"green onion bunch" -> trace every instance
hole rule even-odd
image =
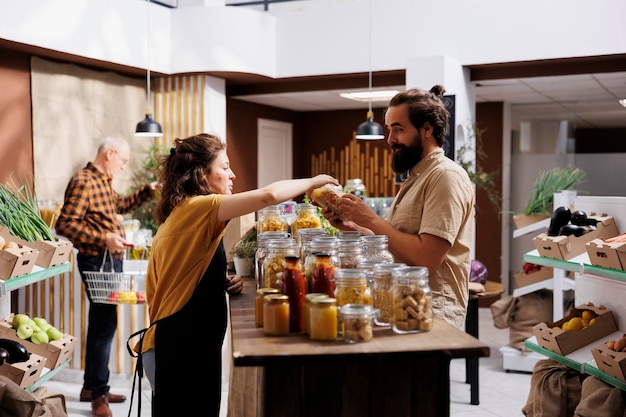
[[[31,242],[44,240],[55,241],[54,237],[51,230],[41,217],[36,200],[25,185],[23,185],[13,190],[3,184],[0,184],[0,224],[8,228],[12,235],[26,241]]]
[[[525,215],[540,214],[551,215],[551,206],[553,203],[553,196],[555,192],[567,190],[571,187],[581,182],[585,177],[585,172],[578,168],[569,167],[565,168],[556,167],[550,170],[540,172],[531,190],[528,204],[524,211]]]

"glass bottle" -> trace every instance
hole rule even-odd
[[[332,341],[337,339],[338,329],[338,313],[335,299],[331,297],[316,297],[311,300],[310,319],[310,340],[327,341]]]
[[[391,306],[392,272],[396,269],[406,267],[406,264],[402,263],[379,263],[373,267],[370,284],[373,294],[373,306],[378,309],[380,313],[374,320],[376,325],[381,326],[390,326]]]
[[[264,208],[259,211],[259,217],[257,230],[259,234],[270,231],[289,232],[289,226],[284,214],[284,208],[278,205],[272,205]]]
[[[367,197],[367,191],[365,186],[360,178],[355,178],[353,179],[348,179],[343,191],[346,193],[350,193],[355,195],[363,199]]]
[[[257,249],[255,253],[254,270],[257,288],[263,288],[265,285],[264,278],[263,263],[267,255],[267,251],[269,244],[277,240],[289,239],[289,233],[285,232],[265,232],[257,236]]]
[[[271,288],[278,288],[281,273],[285,270],[285,256],[297,256],[297,249],[295,240],[291,238],[274,240],[268,244],[267,253],[263,262],[263,283],[262,287]]]
[[[428,331],[432,328],[433,321],[432,302],[432,296],[428,281],[429,276],[427,267],[415,266],[393,269],[392,274],[391,307],[392,311],[390,319],[393,331],[400,334],[412,333]]]
[[[285,336],[289,334],[290,318],[290,310],[289,299],[286,295],[280,294],[270,294],[265,297],[263,310],[264,320],[263,331],[266,336]]]
[[[305,301],[303,309],[303,330],[305,334],[310,334],[310,311],[313,298],[324,297],[328,297],[328,295],[323,293],[307,293],[305,296]]]
[[[373,337],[373,320],[378,313],[376,309],[370,305],[348,304],[340,307],[340,319],[343,337],[344,341],[348,343],[369,342]]]
[[[264,300],[266,295],[274,294],[278,294],[280,292],[276,289],[272,288],[261,288],[256,290],[255,305],[255,323],[257,327],[263,327],[263,310]]]
[[[361,238],[363,242],[364,246],[364,258],[374,260],[379,260],[387,262],[394,262],[394,258],[388,248],[388,237],[385,235],[374,235],[372,236],[364,236]]]
[[[293,237],[298,240],[299,239],[298,230],[305,229],[321,229],[321,220],[318,214],[317,207],[312,204],[306,203],[300,203],[296,205],[295,211],[296,213],[296,218],[291,226],[291,232]]]
[[[307,282],[308,292],[322,292],[327,293],[330,297],[334,296],[334,270],[339,267],[340,263],[337,252],[338,246],[338,241],[333,237],[328,236],[326,237],[316,237],[309,243],[308,250],[306,251],[304,268],[305,274],[305,279]],[[314,278],[314,273],[317,269],[318,276]],[[318,270],[318,263],[322,263]],[[333,290],[329,291],[331,285]],[[317,282],[313,282],[315,278]]]
[[[348,304],[364,304],[373,306],[373,299],[371,290],[367,284],[367,275],[366,271],[356,269],[350,269],[340,268],[335,270],[335,282],[336,286],[335,293],[335,297],[337,300],[337,305],[342,306]]]
[[[360,238],[356,239],[339,239],[339,252],[340,268],[356,268],[359,262],[365,259],[364,252],[364,245],[362,240]]]
[[[285,267],[281,275],[279,287],[280,293],[288,296],[289,300],[290,314],[290,324],[289,329],[291,333],[303,332],[303,310],[306,292],[304,276],[301,270],[300,261],[299,257],[294,255],[287,255],[285,258]]]

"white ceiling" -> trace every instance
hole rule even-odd
[[[480,81],[476,86],[476,102],[509,102],[512,106],[512,121],[515,125],[523,121],[568,120],[576,128],[626,127],[626,109],[618,104],[617,100],[626,98],[626,72],[607,73]],[[324,90],[326,91],[298,92],[240,96],[235,98],[256,103],[297,111],[319,111],[361,109],[368,109],[368,103],[361,103],[343,98],[339,94],[347,90]],[[385,107],[387,102],[373,103],[373,107]],[[405,86],[393,86],[400,91]],[[367,85],[364,89],[352,91],[368,91]],[[390,87],[372,89],[375,90],[389,89]]]

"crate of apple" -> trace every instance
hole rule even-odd
[[[140,291],[114,291],[109,294],[108,300],[110,304],[141,304],[145,303],[146,299],[144,293]]]
[[[35,344],[48,343],[51,341],[63,339],[65,335],[55,327],[48,323],[46,319],[42,317],[36,317],[32,318],[26,314],[15,314],[12,321],[12,327],[16,330],[16,334],[20,339],[27,340]]]

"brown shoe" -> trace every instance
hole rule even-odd
[[[107,395],[107,399],[109,403],[120,403],[125,401],[127,396],[115,394],[109,392]],[[80,401],[83,402],[88,402],[92,401],[91,396],[91,390],[86,389],[82,388],[80,395]]]
[[[109,407],[107,398],[104,394],[103,396],[97,398],[91,401],[91,405],[93,417],[112,417],[112,413]]]

